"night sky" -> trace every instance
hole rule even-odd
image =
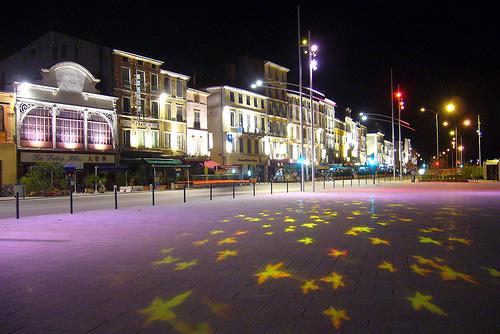
[[[363,111],[390,115],[390,67],[394,72],[394,81],[404,93],[406,106],[402,118],[410,122],[417,132],[404,131],[404,135],[412,137],[414,147],[427,159],[435,152],[434,114],[421,114],[418,109],[422,106],[437,109],[450,99],[456,103],[460,114],[454,119],[461,120],[467,117],[474,121],[472,128],[462,131],[464,135],[465,158],[477,159],[477,135],[475,131],[477,114],[481,115],[483,138],[483,159],[500,157],[499,143],[500,137],[499,95],[494,89],[500,86],[500,80],[498,43],[500,35],[494,9],[479,2],[470,2],[475,6],[459,7],[453,2],[436,4],[421,1],[408,3],[348,1],[325,4],[311,1],[301,4],[302,29],[305,34],[309,28],[319,47],[319,69],[314,78],[315,88],[324,92],[338,104],[338,113],[341,119],[347,106],[356,114]],[[221,83],[224,62],[235,62],[238,56],[248,55],[276,62],[291,69],[288,81],[297,82],[297,12],[296,3],[290,2],[277,3],[252,1],[244,2],[205,2],[201,5],[191,2],[164,2],[164,8],[158,7],[162,2],[139,1],[130,6],[125,2],[116,2],[114,6],[90,2],[79,8],[72,7],[69,2],[59,3],[44,1],[35,5],[22,2],[14,6],[12,14],[2,15],[0,22],[2,37],[0,58],[6,57],[50,29],[87,39],[98,40],[105,45],[165,61],[164,68],[189,75],[196,74],[196,86]],[[450,147],[447,132],[440,132],[440,150]],[[370,133],[385,125],[372,121],[367,123]],[[390,139],[390,127],[384,131]]]

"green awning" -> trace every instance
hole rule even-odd
[[[145,162],[156,167],[161,167],[182,168],[188,168],[191,166],[187,165],[183,165],[181,160],[177,159],[144,159]]]

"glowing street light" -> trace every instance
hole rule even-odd
[[[446,121],[445,121],[441,124],[446,127],[450,124]]]
[[[454,104],[452,103],[448,103],[445,107],[446,111],[449,112],[454,112],[456,108]]]
[[[467,119],[463,121],[463,125],[465,126],[469,126],[471,123],[471,121]]]

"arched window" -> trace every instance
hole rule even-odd
[[[107,150],[112,149],[113,145],[112,129],[107,121],[104,116],[97,114],[93,114],[87,119],[88,129],[87,137],[88,143],[88,149],[103,150]]]
[[[29,112],[24,118],[21,125],[21,133],[20,137],[21,141],[21,146],[26,147],[52,147],[52,117],[48,109],[40,108],[35,108]]]
[[[56,146],[59,148],[69,148],[67,149],[84,148],[84,140],[83,133],[84,123],[82,114],[80,112],[72,110],[61,110],[56,118]]]

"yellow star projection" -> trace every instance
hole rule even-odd
[[[156,261],[155,260],[152,264],[154,265],[169,264],[170,264],[179,260],[181,259],[177,258],[170,256],[168,256],[160,260]]]
[[[314,279],[312,280],[306,280],[302,286],[301,287],[303,293],[306,294],[310,291],[314,291],[319,290],[319,286],[315,284],[315,280]]]
[[[289,226],[283,230],[285,231],[283,232],[294,232],[296,227],[297,226],[291,225]]]
[[[196,265],[199,262],[195,259],[189,262],[181,262],[176,264],[176,269],[175,267],[174,271],[184,270]]]
[[[486,267],[481,267],[485,270],[493,277],[496,278],[500,278],[500,271],[496,270],[497,269]]]
[[[448,314],[442,310],[442,309],[435,305],[430,302],[433,298],[433,296],[429,295],[424,295],[419,292],[416,292],[415,296],[406,298],[411,302],[413,308],[417,311],[421,310],[423,308],[435,314],[437,314],[443,316],[448,316]]]
[[[225,244],[232,244],[237,243],[237,240],[233,237],[229,237],[224,239],[223,239],[217,242],[217,246],[218,244],[219,246]]]
[[[378,268],[384,270],[386,270],[392,273],[396,272],[397,270],[393,265],[392,263],[385,261],[382,262],[382,263],[378,265]]]
[[[161,249],[160,252],[164,254],[167,254],[173,251],[175,249],[173,248],[168,248],[164,249]]]
[[[236,256],[238,255],[238,251],[237,250],[233,250],[225,249],[227,250],[220,251],[216,254],[218,254],[217,261],[216,259],[217,262],[221,261],[225,259],[229,256]]]
[[[222,230],[214,230],[209,232],[211,235],[215,235],[220,234],[225,232]]]
[[[461,243],[465,245],[472,245],[473,241],[468,239],[463,238],[459,238],[451,236],[447,239],[450,241],[453,241]]]
[[[267,264],[265,270],[254,275],[254,276],[258,277],[258,283],[259,285],[264,283],[268,278],[277,278],[275,279],[289,277],[292,275],[280,269],[283,265],[283,261],[279,263],[275,264]]]
[[[145,323],[145,327],[146,326],[155,321],[166,321],[168,322],[176,319],[177,318],[176,314],[171,309],[182,304],[183,304],[193,291],[189,290],[176,296],[169,300],[163,300],[162,298],[156,297],[148,307],[138,312],[147,316]]]
[[[328,276],[324,277],[319,280],[326,283],[332,283],[332,287],[334,291],[340,287],[344,287],[345,285],[342,279],[343,276],[338,274],[334,272],[333,272]]]
[[[347,321],[352,319],[346,314],[348,313],[344,310],[337,310],[334,308],[330,306],[329,308],[324,311],[323,310],[323,314],[329,316],[333,325],[336,330],[339,330],[342,324],[342,321],[345,320]]]
[[[420,267],[416,264],[413,264],[409,266],[412,271],[417,274],[421,276],[425,276],[429,273],[433,271],[431,270]]]
[[[419,242],[422,243],[426,243],[433,244],[439,246],[443,245],[442,244],[441,242],[433,239],[429,237],[423,237],[419,236]]]
[[[301,224],[301,226],[311,228],[313,228],[318,225],[314,223],[303,223],[305,224]]]
[[[193,244],[193,246],[197,247],[195,246],[200,246],[206,244],[209,240],[210,239],[206,239],[202,240],[199,240],[195,241],[191,244]]]
[[[305,238],[297,240],[297,242],[302,243],[308,245],[313,243],[313,239],[308,237],[305,237]]]
[[[381,244],[386,245],[390,245],[390,242],[388,240],[384,240],[379,238],[369,238],[369,239],[373,245],[379,245]]]

